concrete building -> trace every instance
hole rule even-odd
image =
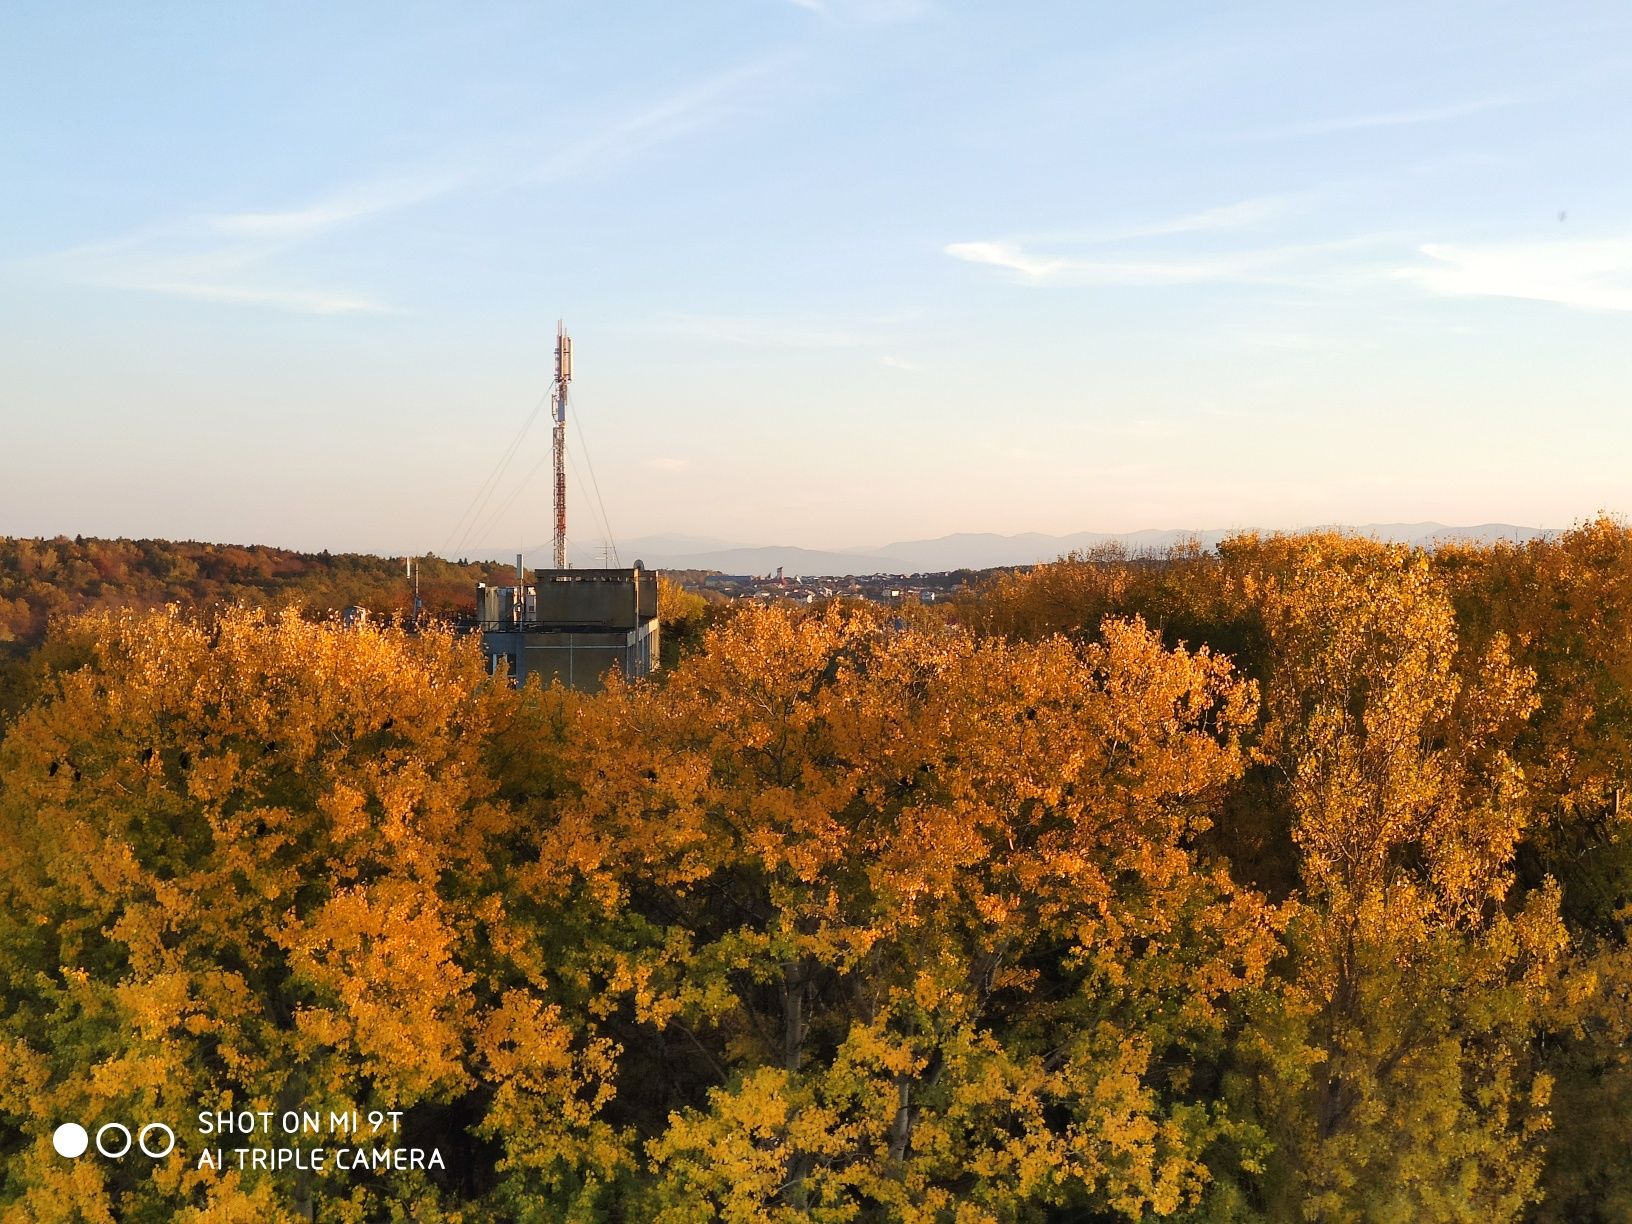
[[[477,616],[491,670],[505,669],[517,684],[537,675],[546,686],[557,678],[570,687],[597,691],[608,668],[618,667],[627,678],[645,677],[659,665],[658,583],[656,574],[637,563],[629,569],[556,569],[535,571],[533,584],[508,587],[477,585]]]

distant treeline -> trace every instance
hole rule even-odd
[[[174,604],[195,613],[235,605],[272,610],[295,606],[316,619],[356,605],[387,619],[411,615],[415,588],[403,559],[355,553],[303,552],[272,547],[145,539],[110,539],[59,536],[51,539],[0,537],[0,724],[24,702],[40,677],[43,658],[35,655],[54,619],[97,610],[152,609]],[[513,584],[515,568],[501,562],[448,560],[429,555],[413,558],[422,612],[431,618],[458,619],[474,612],[476,583]],[[666,663],[697,641],[704,615],[703,600],[682,595],[681,587],[700,584],[704,571],[665,572],[661,608],[667,629],[663,639]]]
[[[240,546],[187,541],[111,539],[60,536],[50,539],[0,537],[0,641],[32,645],[42,640],[51,616],[112,607],[155,607],[174,602],[197,610],[226,602],[275,607],[299,604],[318,613],[358,604],[384,614],[410,612],[414,593],[402,559],[350,553],[308,553],[258,545]],[[420,596],[427,611],[445,615],[473,609],[475,582],[512,580],[513,568],[497,563],[452,562],[429,556],[418,559]]]
[[[297,606],[317,617],[358,604],[384,616],[410,614],[414,592],[402,559],[350,553],[307,553],[259,545],[238,546],[187,541],[111,539],[60,536],[50,539],[0,537],[0,723],[24,701],[39,678],[39,659],[34,656],[53,619],[95,610],[150,609],[175,604],[196,612],[238,604],[268,609]],[[492,562],[452,562],[429,556],[416,559],[423,610],[435,616],[455,616],[473,611],[475,582],[513,581],[513,568]]]

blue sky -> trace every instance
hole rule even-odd
[[[722,0],[680,4],[6,5],[0,30],[0,534],[148,535],[394,552],[532,548],[546,542],[549,516],[544,425],[534,426],[474,530],[460,518],[548,384],[557,316],[577,342],[573,411],[613,532],[839,547],[962,531],[1047,532],[1429,520],[1563,526],[1599,510],[1632,511],[1632,88],[1632,12],[1623,5],[1001,5],[932,0]],[[587,557],[604,533],[588,490],[574,488],[572,538]]]

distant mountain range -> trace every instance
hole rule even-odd
[[[675,535],[648,536],[619,542],[618,554],[626,564],[638,559],[651,568],[716,570],[732,574],[770,574],[780,566],[790,576],[936,572],[1034,564],[1054,560],[1071,552],[1117,542],[1132,551],[1165,549],[1192,539],[1209,549],[1236,530],[1151,530],[1122,533],[1081,532],[1067,535],[962,533],[929,539],[833,550],[818,550],[789,546],[755,546],[718,539]],[[1358,525],[1354,526],[1320,525],[1309,530],[1336,530],[1383,540],[1428,546],[1451,539],[1487,543],[1499,540],[1522,541],[1549,534],[1548,530],[1502,523],[1455,527],[1433,522]]]

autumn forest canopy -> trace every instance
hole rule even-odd
[[[590,695],[490,677],[476,639],[445,624],[343,623],[321,612],[348,602],[401,607],[401,563],[125,541],[0,541],[0,1221],[1376,1221],[1614,1221],[1632,1218],[1632,752],[1632,528],[1605,518],[1548,540],[1424,551],[1335,535],[1249,536],[1153,559],[1091,554],[985,578],[936,607],[710,605],[664,588],[680,654],[652,679]],[[438,1148],[447,1167],[370,1175],[199,1168],[196,1132],[164,1160],[63,1160],[50,1133],[61,1119],[195,1118],[201,1109],[401,1111],[400,1144]],[[479,568],[426,562],[432,612],[452,612]]]

